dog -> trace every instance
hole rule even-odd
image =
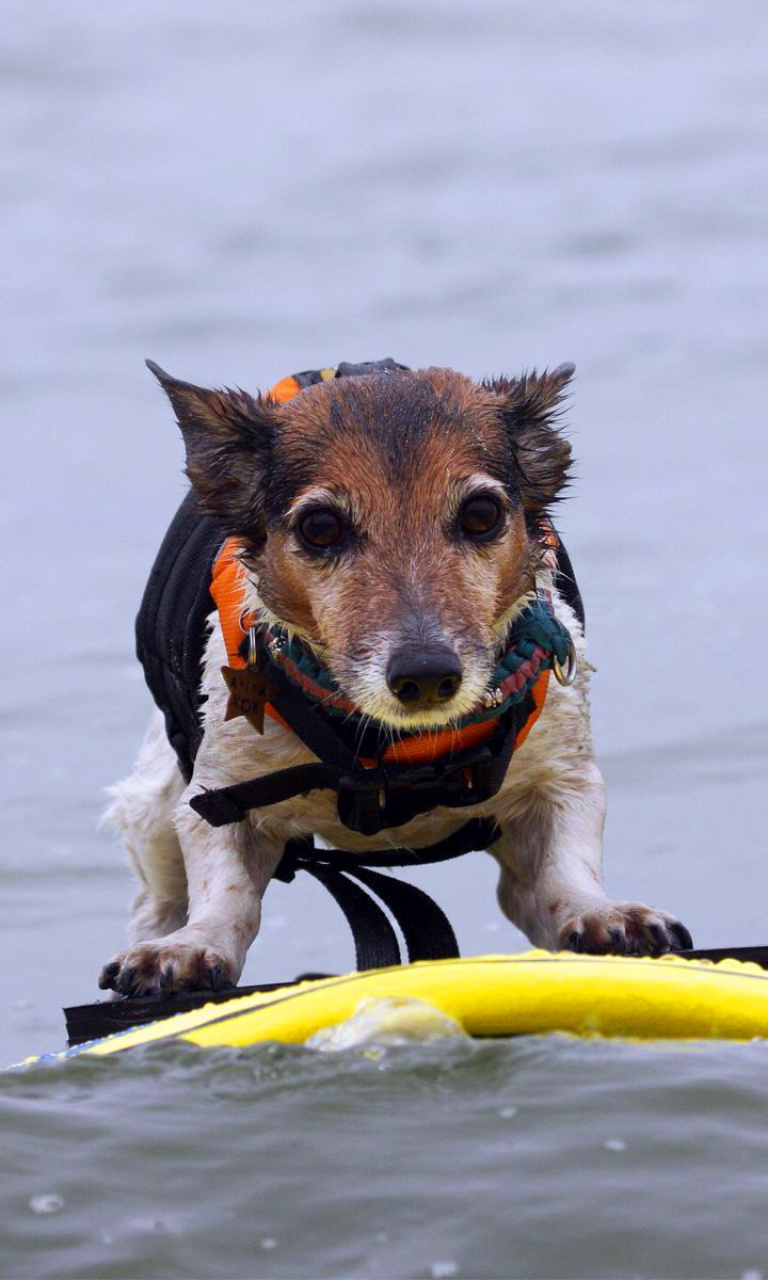
[[[130,923],[129,947],[104,966],[99,985],[125,996],[236,985],[261,921],[262,899],[289,839],[311,834],[354,854],[389,842],[417,850],[451,835],[469,816],[495,819],[498,835],[488,852],[499,864],[498,901],[503,912],[537,947],[601,953],[657,954],[693,946],[687,928],[667,912],[605,896],[601,872],[606,789],[594,758],[588,703],[589,668],[580,618],[556,584],[549,513],[567,488],[572,453],[560,420],[574,366],[479,382],[446,368],[411,371],[387,361],[353,378],[323,376],[291,398],[204,389],[176,379],[149,362],[174,410],[186,447],[186,471],[201,509],[239,549],[244,613],[299,643],[366,724],[376,724],[394,743],[405,734],[440,735],[484,705],[496,662],[525,606],[541,591],[549,592],[554,616],[571,635],[576,673],[572,684],[550,680],[546,699],[524,742],[516,749],[496,794],[462,811],[438,805],[381,834],[367,835],[342,823],[332,790],[316,790],[268,806],[226,826],[210,826],[194,808],[195,799],[210,791],[314,760],[312,752],[281,719],[267,715],[260,734],[251,717],[231,716],[230,692],[221,675],[229,656],[219,616],[211,614],[202,675],[203,733],[191,780],[185,786],[159,712],[153,715],[132,776],[114,788],[108,818],[121,835],[140,883]]]

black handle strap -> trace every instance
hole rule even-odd
[[[354,939],[357,969],[361,971],[399,965],[401,961],[400,947],[392,925],[382,909],[364,889],[363,885],[378,897],[392,914],[404,938],[409,961],[458,958],[459,950],[454,932],[442,909],[420,888],[362,867],[342,872],[322,862],[308,862],[301,863],[302,868],[320,882],[331,894],[345,915]]]
[[[460,953],[456,937],[447,916],[428,894],[416,886],[389,876],[360,867],[351,873],[377,895],[393,915],[403,935],[410,962],[454,958],[458,958]]]
[[[354,937],[358,969],[378,968],[401,963],[397,938],[387,917],[362,886],[374,893],[391,913],[403,936],[410,961],[455,958],[460,955],[456,937],[447,916],[428,894],[417,887],[369,869],[373,867],[414,866],[444,861],[487,848],[499,838],[500,830],[491,819],[471,819],[446,839],[424,849],[414,850],[403,848],[364,851],[360,853],[316,848],[312,836],[289,841],[274,877],[289,884],[299,870],[306,870],[328,889],[344,913]]]
[[[401,963],[400,948],[393,928],[384,912],[365,890],[341,873],[320,864],[307,864],[304,868],[326,887],[342,910],[352,931],[355,945],[357,969],[361,971],[396,966]]]

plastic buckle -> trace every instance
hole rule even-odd
[[[375,835],[385,826],[385,814],[380,802],[380,794],[384,781],[379,771],[371,770],[363,780],[349,775],[342,775],[338,783],[337,812],[343,825],[363,835]]]
[[[407,769],[405,774],[396,775],[389,780],[391,785],[403,787],[409,789],[422,789],[436,785],[444,772],[443,768],[439,769],[435,764],[426,764]]]
[[[474,801],[483,801],[490,798],[498,788],[494,786],[495,781],[494,774],[495,759],[489,748],[485,747],[478,759],[473,762],[470,768],[471,786]]]

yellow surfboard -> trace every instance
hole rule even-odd
[[[496,955],[423,962],[306,982],[272,992],[253,994],[206,1006],[40,1058],[31,1058],[19,1066],[82,1055],[104,1057],[150,1043],[179,1040],[202,1046],[244,1047],[267,1041],[301,1044],[321,1030],[338,1026],[354,1015],[364,1000],[415,999],[435,1007],[474,1037],[500,1037],[565,1032],[576,1035],[649,1039],[748,1039],[768,1035],[768,972],[756,965],[728,959],[717,963],[666,956],[657,959],[551,953],[537,950],[515,955]]]

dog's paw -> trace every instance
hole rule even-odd
[[[236,978],[231,965],[222,955],[200,943],[173,942],[170,937],[154,941],[144,942],[117,956],[103,967],[98,984],[101,989],[114,991],[123,996],[134,997],[162,994],[178,991],[211,990],[222,990],[234,985]]]
[[[658,955],[672,951],[686,950],[693,946],[691,935],[684,925],[666,912],[650,908],[642,904],[608,901],[570,917],[559,933],[560,948],[578,952],[596,954]]]

